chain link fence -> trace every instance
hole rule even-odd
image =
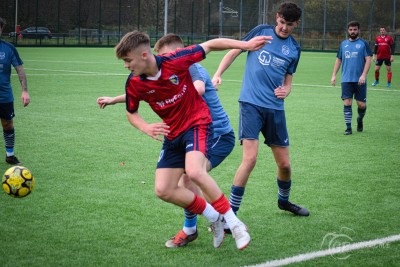
[[[133,0],[2,0],[0,4],[0,16],[8,20],[2,38],[19,46],[114,46],[127,31],[140,30],[147,32],[150,36],[153,44],[160,37],[166,33],[173,32],[179,34],[187,44],[198,43],[212,38],[225,37],[240,39],[250,30],[261,23],[275,24],[275,16],[277,8],[284,1],[272,0]],[[400,3],[396,0],[292,0],[302,8],[303,12],[301,23],[295,30],[294,35],[304,50],[331,51],[337,49],[341,41],[347,38],[347,23],[352,20],[358,20],[361,25],[361,37],[369,42],[372,46],[381,26],[385,26],[389,34],[397,40],[400,35]],[[38,27],[44,27],[51,31],[51,36],[40,33]],[[29,27],[34,32],[28,33],[23,31]],[[396,52],[400,50],[399,45]]]

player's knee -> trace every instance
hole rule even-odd
[[[253,155],[255,156],[248,156],[244,158],[243,157],[242,165],[247,169],[251,171],[255,167],[257,160],[257,155]]]
[[[155,187],[155,192],[156,196],[164,201],[169,202],[170,202],[171,199],[173,194],[172,195],[172,191],[165,188],[159,187]]]
[[[290,177],[291,171],[291,167],[290,162],[280,162],[279,164],[278,162],[278,167],[280,172]]]

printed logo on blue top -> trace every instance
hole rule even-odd
[[[259,54],[258,58],[259,62],[263,65],[269,65],[271,61],[271,57],[270,53],[264,50]]]
[[[5,58],[5,52],[0,52],[0,60],[4,60]]]
[[[178,85],[179,84],[179,80],[177,75],[175,74],[171,76],[170,76],[169,80],[175,85]]]

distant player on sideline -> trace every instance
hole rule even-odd
[[[255,36],[273,36],[271,44],[265,46],[256,51],[251,51],[247,53],[246,65],[239,100],[240,115],[238,136],[243,148],[242,161],[236,172],[230,194],[230,203],[234,212],[238,211],[241,204],[247,182],[256,164],[259,146],[259,133],[265,138],[264,143],[271,148],[277,167],[276,179],[278,187],[278,208],[300,216],[309,216],[309,211],[305,208],[289,201],[292,178],[292,174],[289,153],[289,138],[286,123],[284,107],[284,100],[289,96],[292,86],[292,80],[300,58],[300,47],[291,34],[300,21],[302,11],[297,5],[291,2],[285,2],[280,5],[276,15],[276,26],[268,25],[260,25],[251,30],[243,39],[248,40]],[[223,73],[244,50],[232,49],[224,56],[213,78],[214,85],[221,83]]]
[[[212,83],[208,73],[199,63],[194,63],[189,69],[194,85],[196,89],[206,102],[210,110],[212,118],[214,130],[212,147],[207,165],[208,171],[216,167],[229,155],[233,149],[235,144],[235,139],[234,132],[230,124],[229,118],[222,106],[215,88]],[[185,219],[183,229],[179,231],[176,235],[166,242],[165,246],[168,248],[175,248],[184,246],[197,239],[198,235],[197,226],[197,215],[186,209],[184,211]],[[161,55],[172,52],[184,46],[182,39],[178,35],[172,34],[168,34],[164,36],[155,44],[154,51]],[[105,108],[107,105],[125,102],[125,94],[117,97],[100,97],[97,101],[100,108]],[[189,179],[187,175],[183,175],[179,183],[200,196],[201,192],[197,186]]]
[[[359,38],[360,24],[356,21],[352,21],[348,23],[348,31],[349,39],[342,42],[337,53],[337,58],[335,63],[331,80],[331,85],[336,86],[336,75],[342,64],[341,86],[342,90],[342,98],[344,105],[343,113],[346,126],[345,135],[352,135],[352,105],[353,95],[356,100],[358,106],[357,129],[358,133],[363,131],[363,119],[366,112],[367,90],[366,79],[371,63],[372,52],[368,44],[365,40]]]
[[[0,114],[6,150],[6,156],[5,161],[10,164],[17,165],[21,164],[14,153],[15,137],[15,133],[13,119],[15,115],[14,112],[14,98],[10,80],[11,74],[11,66],[13,66],[17,72],[22,89],[21,99],[24,107],[28,106],[30,102],[30,98],[27,86],[27,80],[22,61],[15,47],[11,44],[0,39]],[[0,37],[6,23],[4,19],[0,17]]]
[[[375,86],[379,84],[380,69],[383,63],[385,63],[387,72],[387,87],[390,88],[391,86],[392,73],[391,68],[391,64],[394,60],[395,44],[392,38],[387,33],[385,27],[380,27],[380,35],[376,37],[374,50],[373,57],[373,61],[376,62],[375,71],[375,82],[371,86]]]
[[[258,37],[245,42],[224,38],[210,40],[199,45],[190,46],[173,53],[166,55],[154,56],[151,51],[149,35],[135,31],[126,34],[115,48],[117,57],[123,60],[125,68],[129,69],[131,73],[126,83],[126,112],[128,120],[133,126],[154,139],[162,141],[158,136],[164,136],[163,146],[157,165],[155,177],[155,191],[157,196],[164,201],[169,202],[186,209],[196,214],[202,214],[214,225],[214,247],[219,247],[222,243],[224,235],[223,224],[224,219],[232,232],[238,249],[243,249],[248,246],[250,239],[246,226],[238,219],[232,210],[227,199],[207,171],[207,153],[211,144],[208,138],[212,133],[212,120],[208,107],[194,87],[189,71],[191,65],[204,59],[206,54],[212,51],[236,48],[246,50],[256,50],[265,45],[271,37]],[[146,101],[153,110],[164,122],[158,123],[148,123],[139,115],[138,110],[140,101]],[[206,200],[183,187],[177,185],[184,172],[200,187]]]

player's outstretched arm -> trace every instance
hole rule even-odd
[[[242,50],[238,49],[232,49],[227,53],[221,61],[217,70],[214,75],[212,79],[213,86],[217,89],[218,89],[218,85],[221,85],[222,83],[222,75],[225,71],[234,61],[240,54]]]
[[[124,94],[122,95],[121,95],[113,97],[104,96],[100,97],[97,99],[97,103],[101,109],[103,109],[108,105],[113,105],[117,103],[124,103],[125,101],[125,94]]]
[[[167,136],[170,131],[169,130],[170,127],[166,124],[164,122],[160,123],[154,123],[150,124],[145,121],[140,115],[137,111],[133,113],[131,113],[127,111],[126,113],[128,120],[133,126],[141,131],[154,139],[159,141],[163,141],[162,139],[158,137],[159,135],[163,136]]]
[[[240,49],[249,51],[253,51],[257,50],[261,48],[266,44],[270,43],[270,40],[272,40],[272,36],[257,36],[248,41],[242,41],[226,38],[218,38],[210,40],[200,44],[203,48],[206,54],[212,51],[217,51],[229,49]]]

